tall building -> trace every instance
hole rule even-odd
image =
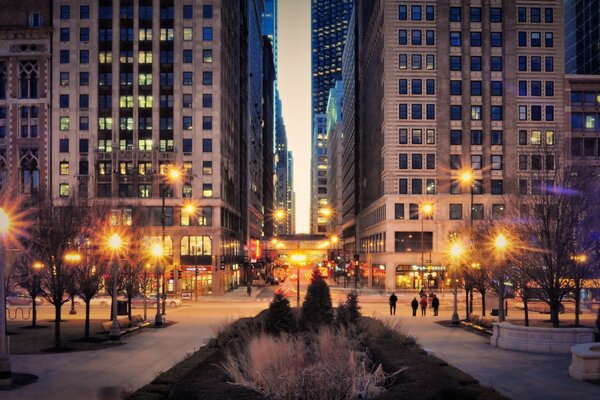
[[[25,196],[27,202],[34,202],[47,196],[50,186],[49,164],[51,159],[47,144],[50,139],[51,53],[52,22],[50,4],[33,0],[8,0],[1,5],[11,12],[3,12],[0,16],[0,189],[8,187]]]
[[[326,233],[329,220],[323,211],[328,207],[327,196],[327,146],[326,123],[326,114],[320,113],[313,116],[313,128],[312,141],[313,145],[311,163],[311,198],[310,229],[311,233]]]
[[[113,219],[142,225],[153,239],[164,240],[169,270],[180,269],[182,278],[168,283],[167,292],[189,292],[197,281],[200,294],[220,294],[237,286],[241,281],[240,261],[250,236],[260,236],[262,217],[253,211],[262,209],[262,148],[260,143],[262,132],[262,36],[260,32],[260,12],[258,2],[230,0],[192,0],[185,2],[170,0],[101,0],[85,4],[78,0],[53,1],[52,116],[51,160],[52,178],[52,197],[57,205],[85,197],[89,203],[110,207]],[[183,170],[182,178],[172,183],[165,173],[177,167]],[[194,212],[184,206],[191,202],[196,206]]]
[[[600,74],[600,0],[564,0],[565,16],[564,15],[565,28],[565,42],[566,72],[569,74]]]
[[[567,112],[565,124],[566,128],[566,137],[570,138],[569,148],[571,161],[576,164],[582,164],[600,170],[600,76],[594,75],[567,75],[565,81],[565,103]]]
[[[357,2],[355,35],[356,45],[355,97],[343,103],[355,102],[355,140],[360,150],[355,156],[358,190],[355,220],[359,237],[360,277],[369,285],[388,289],[440,287],[446,266],[446,254],[451,234],[472,221],[501,218],[509,211],[507,196],[534,193],[541,188],[534,174],[555,168],[564,139],[564,34],[562,1],[519,0],[508,2],[497,0],[467,4],[463,1],[430,1],[412,2],[375,0]],[[350,165],[351,145],[346,145],[343,164]],[[473,178],[464,184],[460,179],[466,171]],[[426,203],[433,207],[432,214],[424,213]]]
[[[311,201],[311,233],[321,233],[326,231],[325,223],[319,223],[319,210],[326,206],[327,191],[326,184],[320,184],[326,180],[326,170],[321,170],[321,182],[318,177],[319,173],[316,168],[324,162],[326,168],[326,143],[319,138],[319,131],[324,129],[322,125],[317,126],[319,119],[324,123],[329,91],[335,84],[335,82],[342,79],[342,54],[348,28],[348,22],[352,12],[353,0],[312,0],[311,11],[311,45],[312,99],[312,139],[311,146],[312,150]]]
[[[327,202],[332,211],[329,217],[327,231],[331,235],[339,236],[341,234],[342,220],[342,147],[343,122],[342,105],[343,83],[338,80],[330,90],[326,112],[326,126],[327,156]]]
[[[289,229],[290,234],[295,234],[296,230],[296,195],[293,189],[294,175],[294,163],[293,154],[290,150],[287,153],[287,199],[286,210],[287,222]]]
[[[263,36],[263,98],[262,104],[263,110],[262,137],[261,141],[263,146],[262,161],[263,174],[262,179],[262,195],[263,203],[264,225],[263,235],[267,237],[273,237],[275,226],[275,198],[274,143],[275,122],[274,109],[275,102],[274,93],[275,69],[271,41],[265,36]]]
[[[273,55],[275,66],[279,65],[278,64],[278,0],[264,0],[264,9],[262,13],[262,31],[263,35],[268,37],[272,43],[273,51]]]

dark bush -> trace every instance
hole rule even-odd
[[[288,299],[280,292],[276,292],[268,308],[265,323],[265,331],[274,335],[278,335],[282,332],[291,333],[297,332],[297,324]]]
[[[329,288],[319,270],[315,269],[313,272],[310,285],[308,287],[306,296],[302,305],[302,312],[300,322],[301,328],[305,330],[314,330],[323,325],[328,325],[332,323],[334,318],[330,292]]]

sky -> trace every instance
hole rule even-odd
[[[288,148],[292,151],[294,159],[294,190],[296,194],[296,233],[309,233],[310,209],[310,185],[311,145],[310,140],[311,132],[311,37],[310,0],[279,0],[278,7],[278,55],[279,59],[278,74],[278,85],[282,102],[283,114],[288,141]]]

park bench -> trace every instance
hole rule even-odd
[[[484,317],[470,313],[469,317],[469,321],[461,321],[461,324],[472,328],[480,331],[489,335],[493,334],[492,328],[493,326],[493,320],[489,317]]]
[[[129,320],[128,316],[123,316],[117,317],[117,321],[119,325],[120,333],[121,335],[129,333],[139,329],[150,325],[149,321],[144,321],[141,315],[135,315]],[[112,321],[108,321],[101,324],[105,333],[109,332],[112,326]]]

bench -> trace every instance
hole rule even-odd
[[[141,315],[133,315],[130,321],[127,316],[123,316],[117,317],[117,321],[120,330],[120,334],[126,334],[134,331],[144,327],[150,326],[150,322],[144,321]],[[101,324],[105,333],[108,333],[112,327],[112,321],[108,321]]]

